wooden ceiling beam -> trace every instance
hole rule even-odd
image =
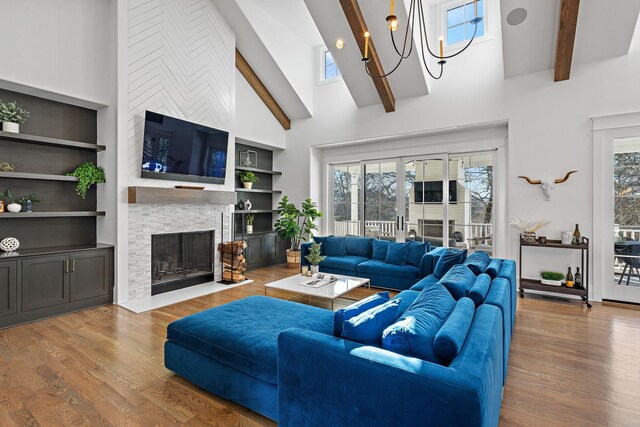
[[[367,26],[357,0],[339,0],[352,32],[362,54],[364,57],[365,39],[364,35],[367,30]],[[378,79],[372,78],[374,84],[386,112],[391,112],[395,111],[395,98],[390,87],[388,80],[385,78]],[[369,37],[369,56],[370,60],[367,65],[372,75],[384,75],[384,70],[376,50],[372,37]]]
[[[291,128],[291,123],[288,117],[248,63],[238,49],[236,49],[236,67],[263,102],[286,131]]]
[[[561,4],[559,24],[556,51],[554,77],[555,82],[569,80],[570,76],[577,25],[580,0],[562,0]]]

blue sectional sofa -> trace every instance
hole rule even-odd
[[[421,243],[412,241],[402,244],[365,237],[341,236],[329,236],[327,237],[314,237],[315,241],[322,244],[321,249],[321,255],[327,256],[325,260],[319,264],[321,272],[366,278],[370,279],[371,286],[396,290],[403,290],[408,289],[424,277],[432,273],[437,259],[440,248],[433,249],[428,242]],[[312,242],[306,242],[301,247],[301,266],[310,265],[306,258],[309,252]],[[389,248],[397,249],[399,253],[390,255]]]
[[[471,255],[463,265],[452,266],[439,280],[431,273],[392,298],[399,299],[398,324],[421,309],[420,301],[429,301],[431,291],[443,293],[455,309],[442,318],[458,338],[456,350],[451,360],[442,363],[386,349],[383,337],[380,345],[364,344],[335,336],[338,314],[328,310],[273,298],[253,296],[183,318],[169,325],[165,347],[165,366],[206,390],[278,421],[280,426],[313,426],[336,425],[368,426],[409,425],[450,426],[496,426],[498,422],[509,347],[515,313],[515,262],[508,260],[493,259],[488,262],[480,256]],[[454,321],[454,312],[463,301],[472,313],[465,328]],[[447,257],[441,250],[440,257]]]

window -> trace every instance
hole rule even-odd
[[[329,81],[337,79],[341,76],[340,70],[339,70],[331,53],[326,47],[321,50],[321,60],[320,81]]]
[[[447,45],[453,45],[470,40],[473,36],[475,29],[475,25],[470,22],[475,16],[475,7],[473,1],[468,2],[456,2],[449,5],[445,8],[446,39]],[[481,37],[485,35],[485,27],[486,21],[484,18],[477,26],[476,38]],[[485,17],[485,0],[478,0],[477,5],[478,17]]]
[[[352,164],[337,165],[333,166],[333,232],[335,235],[360,234],[360,209],[359,205],[360,185],[360,163]]]

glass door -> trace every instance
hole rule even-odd
[[[401,215],[398,214],[398,198],[397,194],[398,182],[398,160],[387,160],[378,162],[362,162],[363,178],[362,205],[363,209],[362,231],[365,236],[375,237],[390,240],[395,240],[402,229]]]
[[[350,235],[362,235],[361,224],[361,166],[359,162],[354,164],[348,164],[334,165],[332,169],[333,173],[333,216],[332,220],[333,230],[333,234],[341,236]]]
[[[613,229],[614,238],[612,279],[605,291],[605,298],[637,303],[640,303],[640,137],[614,139],[613,156]]]

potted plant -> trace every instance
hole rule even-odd
[[[0,193],[0,199],[5,200],[7,204],[7,210],[12,213],[17,213],[22,211],[23,205],[27,205],[27,211],[30,212],[31,210],[29,205],[32,203],[38,202],[40,201],[35,193],[30,194],[19,198],[15,198],[8,187],[3,193]]]
[[[322,243],[313,242],[309,250],[309,254],[305,256],[305,259],[312,264],[310,268],[311,274],[315,274],[319,272],[319,263],[325,260],[326,256],[321,256],[321,247]]]
[[[323,215],[317,208],[317,204],[308,198],[302,203],[300,211],[293,203],[289,202],[288,197],[284,196],[278,206],[277,213],[281,216],[274,224],[275,231],[284,239],[290,240],[292,246],[287,251],[287,262],[290,268],[298,268],[300,264],[300,247],[303,240],[306,240],[312,231],[317,229],[315,221]]]
[[[77,194],[84,199],[86,198],[87,191],[91,185],[105,182],[105,174],[104,169],[95,165],[91,162],[84,162],[72,172],[66,175],[78,178],[78,182],[76,189]]]
[[[562,273],[550,271],[544,271],[540,273],[542,278],[541,283],[545,285],[558,286],[562,286],[562,281],[566,276]]]
[[[253,172],[249,171],[244,171],[246,172],[241,172],[239,175],[240,180],[242,183],[245,189],[251,189],[253,184],[258,182],[260,180],[259,179]]]
[[[250,214],[246,215],[246,233],[248,234],[252,234],[253,232],[253,224],[255,217],[255,215],[253,214]]]
[[[3,103],[0,99],[0,120],[2,123],[2,130],[6,132],[19,133],[19,126],[24,123],[26,119],[30,117],[30,113],[25,109],[14,101]]]

